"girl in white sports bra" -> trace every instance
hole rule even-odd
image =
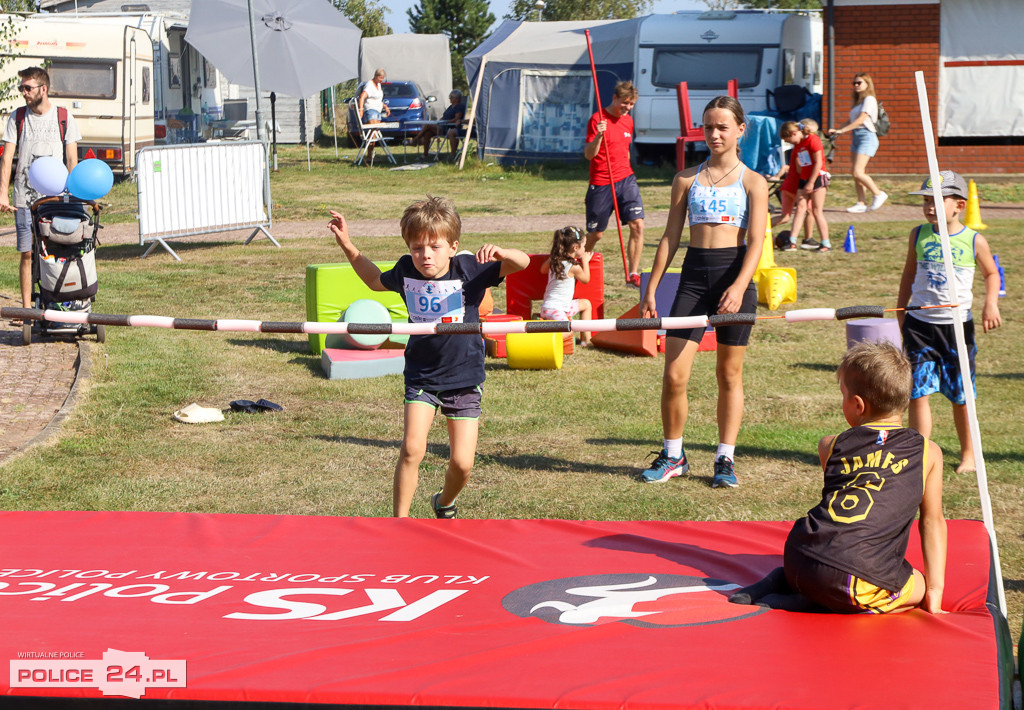
[[[659,243],[641,307],[641,317],[709,315],[756,312],[757,293],[752,280],[760,258],[768,215],[768,186],[763,177],[742,165],[737,144],[745,129],[745,118],[739,102],[729,96],[715,97],[703,112],[704,134],[711,155],[706,162],[679,172],[674,178],[670,211],[665,231]],[[688,414],[688,381],[703,329],[667,330],[665,363],[661,403],[664,445],[652,465],[641,474],[645,482],[662,482],[687,472],[690,467],[681,443]],[[715,456],[712,488],[738,486],[733,460],[744,403],[742,376],[743,363],[751,325],[716,326],[717,341],[718,421],[719,446]],[[655,293],[678,250],[689,212],[689,240],[678,289],[670,314],[658,314]]]

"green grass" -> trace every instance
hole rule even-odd
[[[278,171],[270,175],[275,220],[322,220],[328,209],[342,206],[349,218],[398,217],[409,202],[442,189],[445,196],[453,198],[464,216],[535,214],[559,214],[581,211],[588,166],[582,158],[577,162],[508,167],[478,161],[471,152],[463,170],[445,161],[419,171],[391,171],[386,161],[378,160],[373,168],[352,166],[356,151],[340,140],[337,158],[333,147],[312,146],[308,171],[306,151],[302,146],[279,146]],[[672,166],[637,166],[636,173],[647,211],[666,210],[670,204]],[[137,202],[135,182],[120,180],[105,200],[104,222],[113,223],[133,222],[136,218]],[[980,202],[1024,202],[1024,182],[1009,175],[977,177]],[[920,197],[906,194],[919,188],[924,176],[886,176],[876,178],[880,187],[889,193],[892,204],[920,205]],[[836,170],[827,201],[830,206],[851,204],[856,200],[852,179]],[[417,161],[418,152],[410,146],[408,158],[410,163]],[[401,148],[395,148],[400,166],[405,159]]]
[[[135,510],[375,516],[389,515],[391,476],[402,431],[400,377],[328,382],[302,336],[109,328],[107,344],[91,347],[92,376],[58,438],[0,466],[0,509]],[[477,466],[460,503],[466,517],[602,519],[792,520],[816,503],[821,475],[814,452],[818,437],[845,429],[833,369],[846,347],[842,323],[763,321],[755,329],[745,368],[746,410],[737,452],[741,488],[715,492],[708,487],[716,439],[714,354],[701,352],[694,366],[686,440],[692,474],[659,486],[642,486],[635,477],[649,451],[660,447],[659,395],[662,361],[589,349],[568,357],[561,371],[510,371],[503,360],[489,360]],[[180,264],[163,253],[139,261],[137,245],[100,247],[98,312],[303,321],[305,265],[343,260],[332,239],[290,239],[278,250],[262,240],[248,246],[199,237],[179,242]],[[462,175],[447,166],[397,173],[332,164],[332,155],[307,177],[303,162],[283,166],[274,191],[288,215],[321,217],[319,204],[362,206],[364,216],[397,218],[403,203],[426,192],[454,196],[465,214],[536,214],[579,211],[582,193],[580,169],[552,168],[504,171],[478,164]],[[988,219],[988,237],[1007,271],[1009,297],[1000,301],[1005,327],[978,338],[978,409],[1012,628],[1020,629],[1024,596],[1024,440],[1017,411],[1024,398],[1020,293],[1024,222]],[[872,223],[857,227],[858,254],[777,254],[778,263],[798,270],[798,308],[894,303],[910,223]],[[952,473],[957,444],[949,407],[936,401],[934,437],[947,455],[945,506],[949,518],[981,518],[975,478]],[[232,399],[261,397],[283,404],[283,413],[259,416],[230,413],[221,425],[193,426],[173,422],[170,413],[191,402],[225,408]],[[433,432],[412,514],[428,515],[427,496],[442,480],[447,451],[444,427],[439,421]],[[636,303],[637,294],[608,277],[606,313],[617,316]],[[404,251],[400,239],[356,239],[371,259],[394,259]],[[493,241],[533,252],[547,249],[547,234],[515,234]],[[16,254],[0,252],[0,291],[16,292]],[[669,174],[642,174],[653,204],[662,205]],[[649,264],[658,235],[651,232],[643,255]],[[461,241],[469,249],[483,240],[469,233]],[[296,162],[301,151],[286,151]]]

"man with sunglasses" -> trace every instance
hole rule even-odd
[[[48,73],[40,67],[31,67],[17,72],[20,79],[19,89],[27,106],[11,113],[3,134],[3,152],[0,161],[0,212],[14,212],[17,236],[17,249],[21,253],[20,280],[23,307],[31,307],[32,285],[31,264],[32,242],[30,205],[41,197],[28,183],[29,167],[36,158],[47,156],[62,157],[69,171],[77,164],[77,143],[82,137],[71,113],[50,103],[48,94],[50,81]],[[18,166],[14,178],[13,201],[9,194],[15,150],[18,154]]]

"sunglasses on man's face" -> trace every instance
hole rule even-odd
[[[31,85],[23,84],[18,86],[19,91],[23,93],[32,91],[40,87],[42,85]]]

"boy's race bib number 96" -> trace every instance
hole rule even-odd
[[[461,280],[441,281],[426,281],[406,279],[405,285],[407,306],[411,323],[445,323],[462,322],[464,318],[464,298]]]

